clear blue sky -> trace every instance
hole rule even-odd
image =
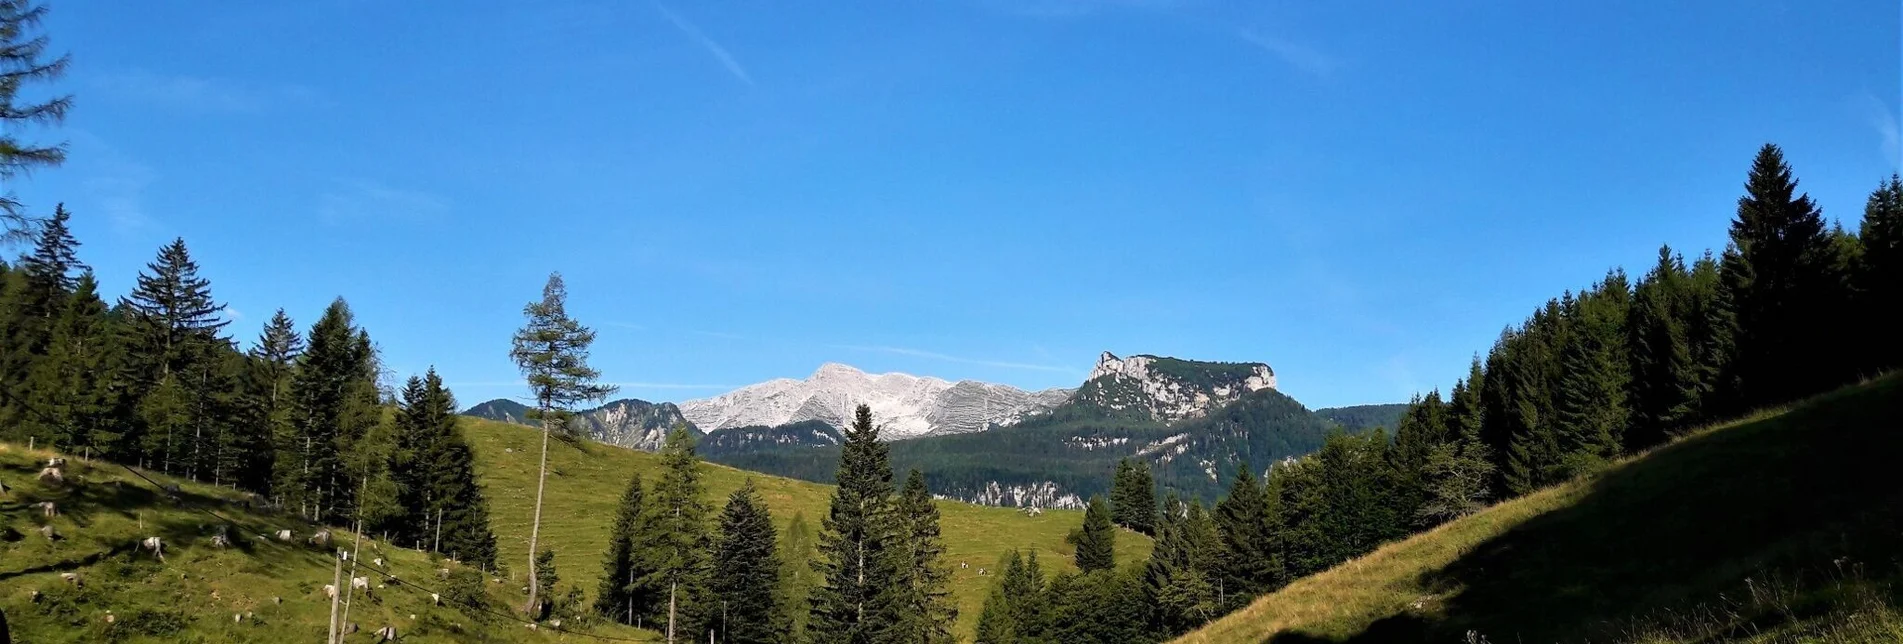
[[[1395,401],[1462,376],[1469,357],[1544,300],[1621,265],[1640,273],[1663,242],[1693,252],[1720,245],[1754,150],[1777,141],[1827,215],[1854,225],[1868,191],[1897,168],[1901,17],[1896,0],[1821,2],[1226,2],[1183,0],[925,0],[902,2],[80,2],[54,2],[48,26],[55,48],[73,53],[70,163],[14,187],[30,205],[69,203],[86,260],[117,294],[164,241],[184,236],[247,345],[278,306],[307,326],[333,296],[347,297],[400,376],[436,365],[465,404],[522,393],[505,351],[525,305],[553,269],[568,276],[573,314],[601,331],[594,362],[631,397],[679,401],[778,376],[803,377],[823,362],[1034,387],[1076,386],[1102,350],[1272,364],[1286,391],[1312,406]]]

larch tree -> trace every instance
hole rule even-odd
[[[65,73],[70,61],[67,55],[49,56],[49,39],[38,31],[47,11],[45,6],[28,0],[0,0],[0,184],[4,184],[4,192],[0,192],[0,246],[25,241],[33,235],[35,221],[25,213],[25,206],[14,198],[11,188],[13,181],[37,169],[58,166],[66,159],[65,143],[45,144],[23,139],[19,134],[33,126],[56,125],[62,123],[72,104],[71,95],[61,95],[35,100],[20,95],[23,89],[57,80]]]
[[[589,350],[596,333],[570,317],[566,311],[566,290],[561,274],[553,273],[547,280],[540,300],[527,304],[523,309],[527,322],[514,336],[510,355],[525,377],[541,423],[542,435],[535,503],[528,549],[532,554],[537,547],[546,481],[548,441],[550,434],[565,425],[567,413],[577,404],[603,399],[615,391],[616,387],[598,382],[599,372],[588,365]],[[537,572],[532,564],[529,569],[530,591],[525,611],[533,613],[538,605]]]

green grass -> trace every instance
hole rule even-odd
[[[117,465],[71,461],[65,485],[41,485],[35,478],[40,463],[55,454],[0,442],[0,481],[12,488],[0,503],[0,604],[17,642],[205,642],[314,641],[324,636],[330,606],[321,589],[332,580],[332,563],[320,548],[257,537],[288,527],[304,538],[317,528],[292,517],[243,510],[238,492],[147,473],[159,483],[181,485],[181,501],[171,502],[152,486]],[[614,447],[552,443],[542,543],[557,550],[561,587],[575,586],[593,595],[615,505],[631,474],[650,479],[661,470],[658,456]],[[1012,510],[941,501],[948,562],[954,569],[953,594],[960,608],[960,630],[969,638],[991,578],[976,575],[978,568],[993,568],[1008,548],[1037,549],[1054,568],[1068,569],[1071,551],[1063,537],[1081,521],[1081,512],[1051,511],[1033,518]],[[486,578],[485,589],[498,611],[521,602],[536,463],[537,433],[526,427],[465,418],[463,428],[475,451],[508,579]],[[350,620],[366,631],[394,624],[406,642],[557,641],[563,638],[500,619],[481,619],[456,608],[434,606],[427,594],[391,585],[352,605]],[[719,504],[749,476],[761,490],[782,530],[800,512],[816,530],[825,514],[831,487],[705,465],[710,501]],[[380,555],[398,577],[440,590],[435,570],[448,565],[422,553],[365,541],[365,563]],[[1118,545],[1120,561],[1133,563],[1148,557],[1148,539],[1125,532]],[[224,522],[207,511],[236,522],[237,545],[228,549],[211,548],[210,537]],[[615,637],[654,638],[653,632],[595,623],[584,630]],[[133,548],[145,536],[159,536],[167,544],[164,564]],[[46,520],[34,503],[52,499],[62,512]],[[63,538],[48,542],[37,530],[49,523]],[[75,588],[60,578],[66,571],[78,574],[81,585]],[[335,531],[341,544],[349,544],[348,532]]]
[[[591,443],[571,445],[552,442],[541,540],[557,551],[558,569],[564,582],[576,580],[592,595],[600,573],[600,559],[609,539],[609,524],[630,476],[638,473],[649,483],[662,470],[658,455]],[[1036,550],[1051,569],[1074,570],[1065,536],[1082,522],[1082,511],[1050,510],[1034,518],[1015,510],[940,500],[941,526],[946,548],[945,561],[953,568],[952,593],[959,609],[959,631],[968,637],[974,632],[983,599],[995,577],[977,575],[980,568],[996,570],[998,561],[1009,549]],[[462,427],[471,442],[490,504],[502,561],[513,571],[527,566],[527,533],[533,506],[539,435],[527,427],[464,417]],[[777,528],[784,532],[796,512],[804,515],[808,524],[816,530],[827,513],[832,486],[764,475],[708,463],[704,467],[709,502],[717,508],[747,479],[751,477],[773,513]],[[1123,530],[1117,544],[1118,561],[1133,564],[1149,557],[1149,538]]]
[[[1575,641],[1692,642],[1722,641],[1815,642],[1899,641],[1903,623],[1897,609],[1903,527],[1903,376],[1893,376],[1815,398],[1788,410],[1769,411],[1697,433],[1588,477],[1503,503],[1297,582],[1179,640],[1183,642],[1462,642],[1471,632],[1494,643]]]

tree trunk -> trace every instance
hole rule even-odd
[[[676,598],[677,582],[671,582],[670,584],[668,621],[666,633],[667,643],[672,644],[675,640]]]
[[[548,413],[549,409],[546,403],[542,406],[542,430],[541,451],[536,498],[532,520],[529,547],[529,598],[527,610],[533,620],[536,616],[539,582],[535,563],[537,543],[539,535],[539,523],[542,510],[545,486],[548,439],[551,429],[551,420]]]
[[[335,644],[338,640],[338,601],[339,593],[333,592],[331,596],[331,609],[328,629],[327,644]],[[334,561],[333,590],[342,584],[342,560],[333,554]]]

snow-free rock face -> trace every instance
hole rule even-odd
[[[1083,387],[1078,390],[1075,403],[1093,405],[1114,413],[1168,424],[1181,420],[1200,417],[1250,392],[1276,388],[1275,375],[1267,364],[1200,362],[1144,355],[1121,358],[1104,351]]]
[[[899,373],[869,374],[844,364],[826,363],[805,380],[776,379],[746,387],[711,398],[686,401],[679,405],[683,415],[704,431],[750,426],[775,426],[815,419],[841,429],[850,425],[856,405],[869,405],[885,439],[901,439],[933,434],[967,433],[1009,424],[1048,410],[1065,399],[1070,390],[1058,389],[1028,392],[1004,385],[971,381],[949,382],[945,380]]]

